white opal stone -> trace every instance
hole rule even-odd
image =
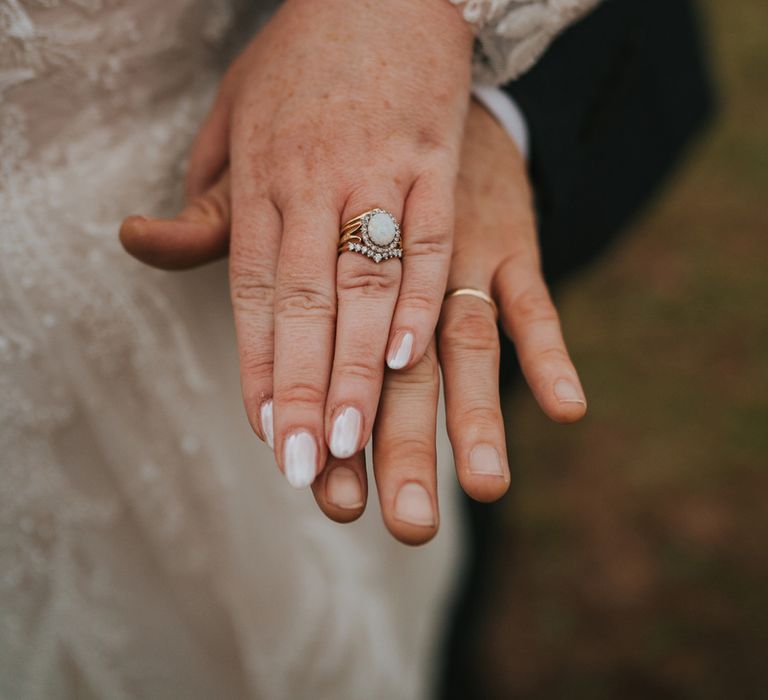
[[[385,246],[391,243],[395,239],[396,233],[396,225],[392,218],[387,214],[383,212],[377,212],[369,219],[367,228],[368,234],[372,242],[379,246]]]

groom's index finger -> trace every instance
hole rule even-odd
[[[567,351],[560,324],[559,315],[553,303],[535,256],[528,254],[514,254],[505,259],[496,272],[494,285],[504,326],[514,343],[522,371],[528,384],[542,409],[553,420],[563,423],[575,422],[586,414],[586,400],[575,368]]]

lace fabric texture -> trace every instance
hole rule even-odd
[[[459,547],[451,481],[443,494],[442,531],[436,542],[416,552],[395,543],[385,532],[374,502],[361,522],[345,529],[324,520],[308,492],[293,492],[275,468],[272,456],[253,436],[242,412],[225,264],[177,277],[151,271],[128,259],[115,238],[122,216],[134,212],[167,214],[179,207],[183,159],[210,102],[239,27],[254,29],[253,3],[241,0],[0,0],[0,602],[0,697],[12,699],[82,699],[423,697]],[[452,468],[444,450],[442,469]]]
[[[460,7],[466,20],[477,28],[477,49],[474,62],[474,77],[479,83],[499,85],[518,77],[532,66],[559,32],[595,7],[601,0],[449,0]]]

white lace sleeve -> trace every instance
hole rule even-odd
[[[532,66],[559,32],[595,7],[601,0],[449,0],[454,4],[461,7],[465,19],[477,28],[477,49],[474,64],[475,79],[480,83],[500,84],[517,77]]]

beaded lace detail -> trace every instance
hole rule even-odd
[[[162,695],[165,680],[197,655],[202,668],[211,669],[211,662],[182,641],[170,610],[153,618],[136,614],[137,628],[131,635],[119,621],[125,608],[146,603],[162,611],[163,585],[176,579],[189,595],[209,596],[210,517],[199,492],[216,493],[216,477],[200,436],[191,431],[184,409],[216,389],[207,382],[185,328],[170,304],[160,276],[129,261],[115,238],[121,217],[129,212],[161,212],[178,205],[181,162],[208,103],[218,72],[216,60],[240,10],[232,0],[136,0],[1,0],[0,5],[0,427],[0,697],[43,698],[215,697],[214,688],[177,681]],[[124,663],[141,635],[158,640],[167,666]],[[161,61],[166,71],[151,70]]]
[[[460,7],[466,20],[477,28],[477,49],[474,64],[475,79],[480,83],[501,84],[517,77],[532,66],[559,32],[596,6],[601,0],[451,0],[452,3]]]

